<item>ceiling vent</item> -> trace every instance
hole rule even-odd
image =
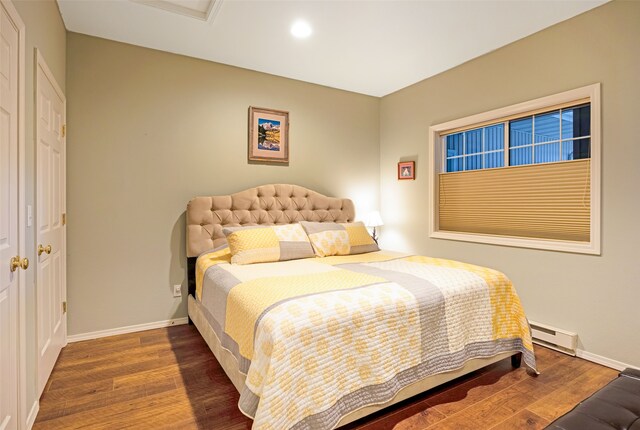
[[[208,22],[212,21],[220,7],[222,0],[129,0],[135,3],[153,7],[169,12],[193,18]]]

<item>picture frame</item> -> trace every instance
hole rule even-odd
[[[254,162],[272,164],[283,164],[287,165],[289,162],[289,112],[280,110],[262,108],[250,106],[249,113],[248,162]]]
[[[397,169],[398,180],[415,180],[415,161],[406,161],[404,162],[398,162],[398,171]]]

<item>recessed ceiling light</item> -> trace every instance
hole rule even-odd
[[[306,38],[310,36],[312,32],[311,26],[305,21],[298,20],[291,26],[291,33],[294,37],[299,38]]]

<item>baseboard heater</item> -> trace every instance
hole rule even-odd
[[[540,345],[574,356],[576,355],[577,343],[578,334],[560,329],[544,324],[532,321],[530,320],[533,342]]]

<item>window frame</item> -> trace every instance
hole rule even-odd
[[[597,255],[601,255],[601,83],[591,85],[501,108],[431,126],[429,130],[429,172],[430,184],[428,233],[430,238],[452,240],[546,250]],[[446,160],[446,152],[442,143],[442,136],[455,132],[477,127],[483,127],[494,123],[507,122],[520,116],[539,113],[560,105],[568,106],[573,103],[586,103],[591,103],[590,127],[591,163],[590,176],[591,185],[590,194],[591,201],[590,214],[590,242],[582,242],[494,235],[439,230],[439,175]],[[520,166],[508,166],[506,158],[505,167],[516,168]],[[506,135],[509,127],[505,127]]]

